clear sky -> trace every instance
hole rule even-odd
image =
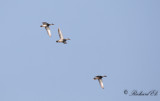
[[[1,22],[0,27],[1,28],[0,33],[0,101],[160,101],[160,0],[2,0],[0,3],[0,11],[1,13],[0,18]],[[159,91],[158,96],[131,96],[123,94],[125,89],[130,93],[133,90],[135,90],[147,92],[151,90],[155,90]],[[54,26],[50,26],[52,36],[50,39],[45,29],[39,26],[45,21],[49,23],[54,23]],[[70,38],[68,44],[56,43],[59,38],[58,33],[58,28],[60,28],[65,38]],[[92,79],[97,75],[107,75],[107,78],[103,78],[104,89],[100,88],[98,81]]]

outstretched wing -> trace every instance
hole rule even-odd
[[[102,79],[98,79],[99,82],[102,89],[103,88],[104,90],[104,87]]]
[[[49,36],[50,38],[51,36],[51,32],[49,27],[45,27],[45,29],[46,29]]]
[[[42,22],[43,25],[47,25],[49,23],[46,22]]]
[[[61,31],[58,27],[58,32],[60,39],[63,39],[63,36]]]

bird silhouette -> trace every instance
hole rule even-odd
[[[66,41],[71,39],[68,39],[70,38],[64,39],[61,31],[59,27],[58,29],[58,32],[60,39],[55,42],[60,43],[68,44],[67,43]]]
[[[39,26],[41,27],[45,27],[46,30],[49,36],[50,38],[51,36],[51,32],[49,27],[50,25],[54,25],[55,24],[50,24],[46,22],[42,22],[43,25]]]
[[[92,79],[97,80],[98,80],[101,87],[102,88],[104,89],[104,87],[102,79],[104,77],[108,77],[105,75],[103,76],[97,76]]]

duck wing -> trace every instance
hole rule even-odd
[[[47,25],[49,23],[46,22],[42,22],[43,25]]]
[[[103,88],[104,90],[104,87],[102,79],[98,79],[99,83],[102,89]]]
[[[51,32],[49,27],[45,27],[45,29],[46,29],[49,36],[50,38],[51,36]]]
[[[60,39],[64,39],[62,33],[60,29],[58,27],[58,32]]]

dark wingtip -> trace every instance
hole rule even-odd
[[[107,77],[105,74],[103,77]]]

